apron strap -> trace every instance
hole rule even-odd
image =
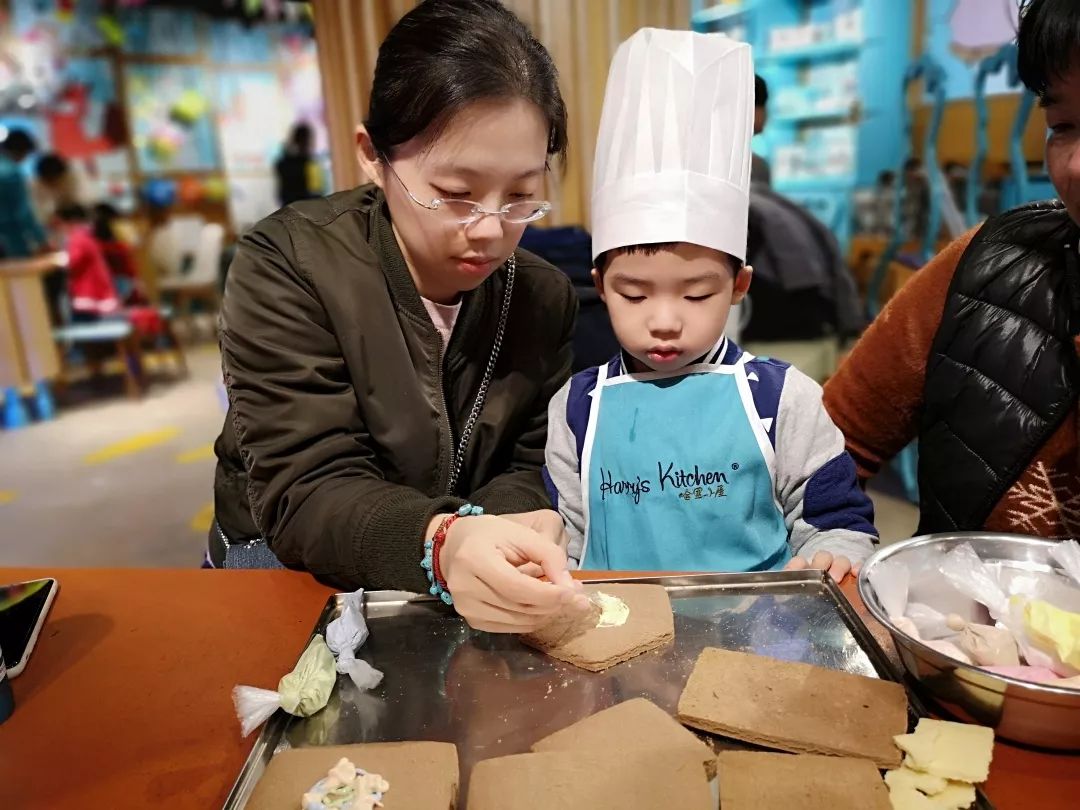
[[[609,375],[609,363],[604,363],[598,367],[597,377],[595,386],[590,395],[591,401],[589,414],[583,447],[582,456],[579,460],[580,466],[580,478],[584,525],[585,529],[579,563],[579,568],[584,564],[589,544],[589,487],[592,449],[595,437],[597,419],[602,393]]]

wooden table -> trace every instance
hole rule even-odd
[[[34,258],[0,260],[0,388],[13,387],[24,390],[41,381],[55,378],[60,371],[59,356],[52,335],[52,324],[41,277],[67,262],[63,254],[54,253]]]
[[[330,590],[305,574],[286,571],[220,571],[140,569],[0,569],[0,583],[56,575],[61,587],[37,648],[24,673],[14,681],[16,713],[0,727],[0,808],[75,807],[94,808],[162,806],[174,810],[220,808],[254,740],[241,738],[229,691],[235,683],[274,688],[279,677],[292,667]],[[986,791],[998,808],[1076,808],[1080,800],[1080,757],[1039,753],[998,742]],[[844,589],[860,608],[850,581]]]

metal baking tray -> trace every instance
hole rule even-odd
[[[381,686],[363,694],[343,675],[326,708],[308,719],[277,712],[263,728],[224,805],[225,810],[242,810],[272,756],[291,747],[417,740],[453,742],[457,747],[462,773],[460,808],[467,797],[467,782],[473,766],[484,759],[527,752],[534,742],[596,712],[635,697],[646,697],[673,714],[700,650],[709,646],[753,653],[902,682],[902,678],[831,578],[819,571],[650,577],[591,581],[660,584],[669,592],[675,617],[675,643],[599,673],[591,673],[553,659],[520,643],[516,637],[477,632],[435,598],[399,592],[365,593],[365,611],[371,635],[358,655],[386,674]],[[340,596],[330,597],[312,633],[321,633],[340,610]],[[910,727],[927,711],[909,691]],[[739,742],[703,735],[716,748],[753,748]],[[975,807],[993,810],[980,792]]]

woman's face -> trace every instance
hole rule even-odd
[[[457,114],[434,142],[426,143],[418,138],[396,147],[390,162],[394,171],[371,159],[374,155],[362,131],[360,138],[360,156],[365,168],[385,192],[396,234],[421,296],[442,303],[451,303],[462,293],[476,288],[513,253],[527,225],[507,223],[497,216],[486,216],[471,224],[461,225],[443,211],[431,211],[413,202],[405,189],[426,205],[434,199],[467,199],[490,211],[511,202],[543,199],[549,125],[540,110],[528,100],[516,99],[472,103]]]

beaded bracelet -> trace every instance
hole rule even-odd
[[[445,580],[442,576],[439,564],[439,554],[447,536],[450,527],[459,519],[463,517],[484,515],[484,511],[482,507],[465,504],[454,513],[444,518],[437,529],[433,538],[424,542],[425,555],[420,564],[426,575],[430,584],[429,593],[433,596],[437,596],[447,605],[453,605],[452,597],[447,589]]]

